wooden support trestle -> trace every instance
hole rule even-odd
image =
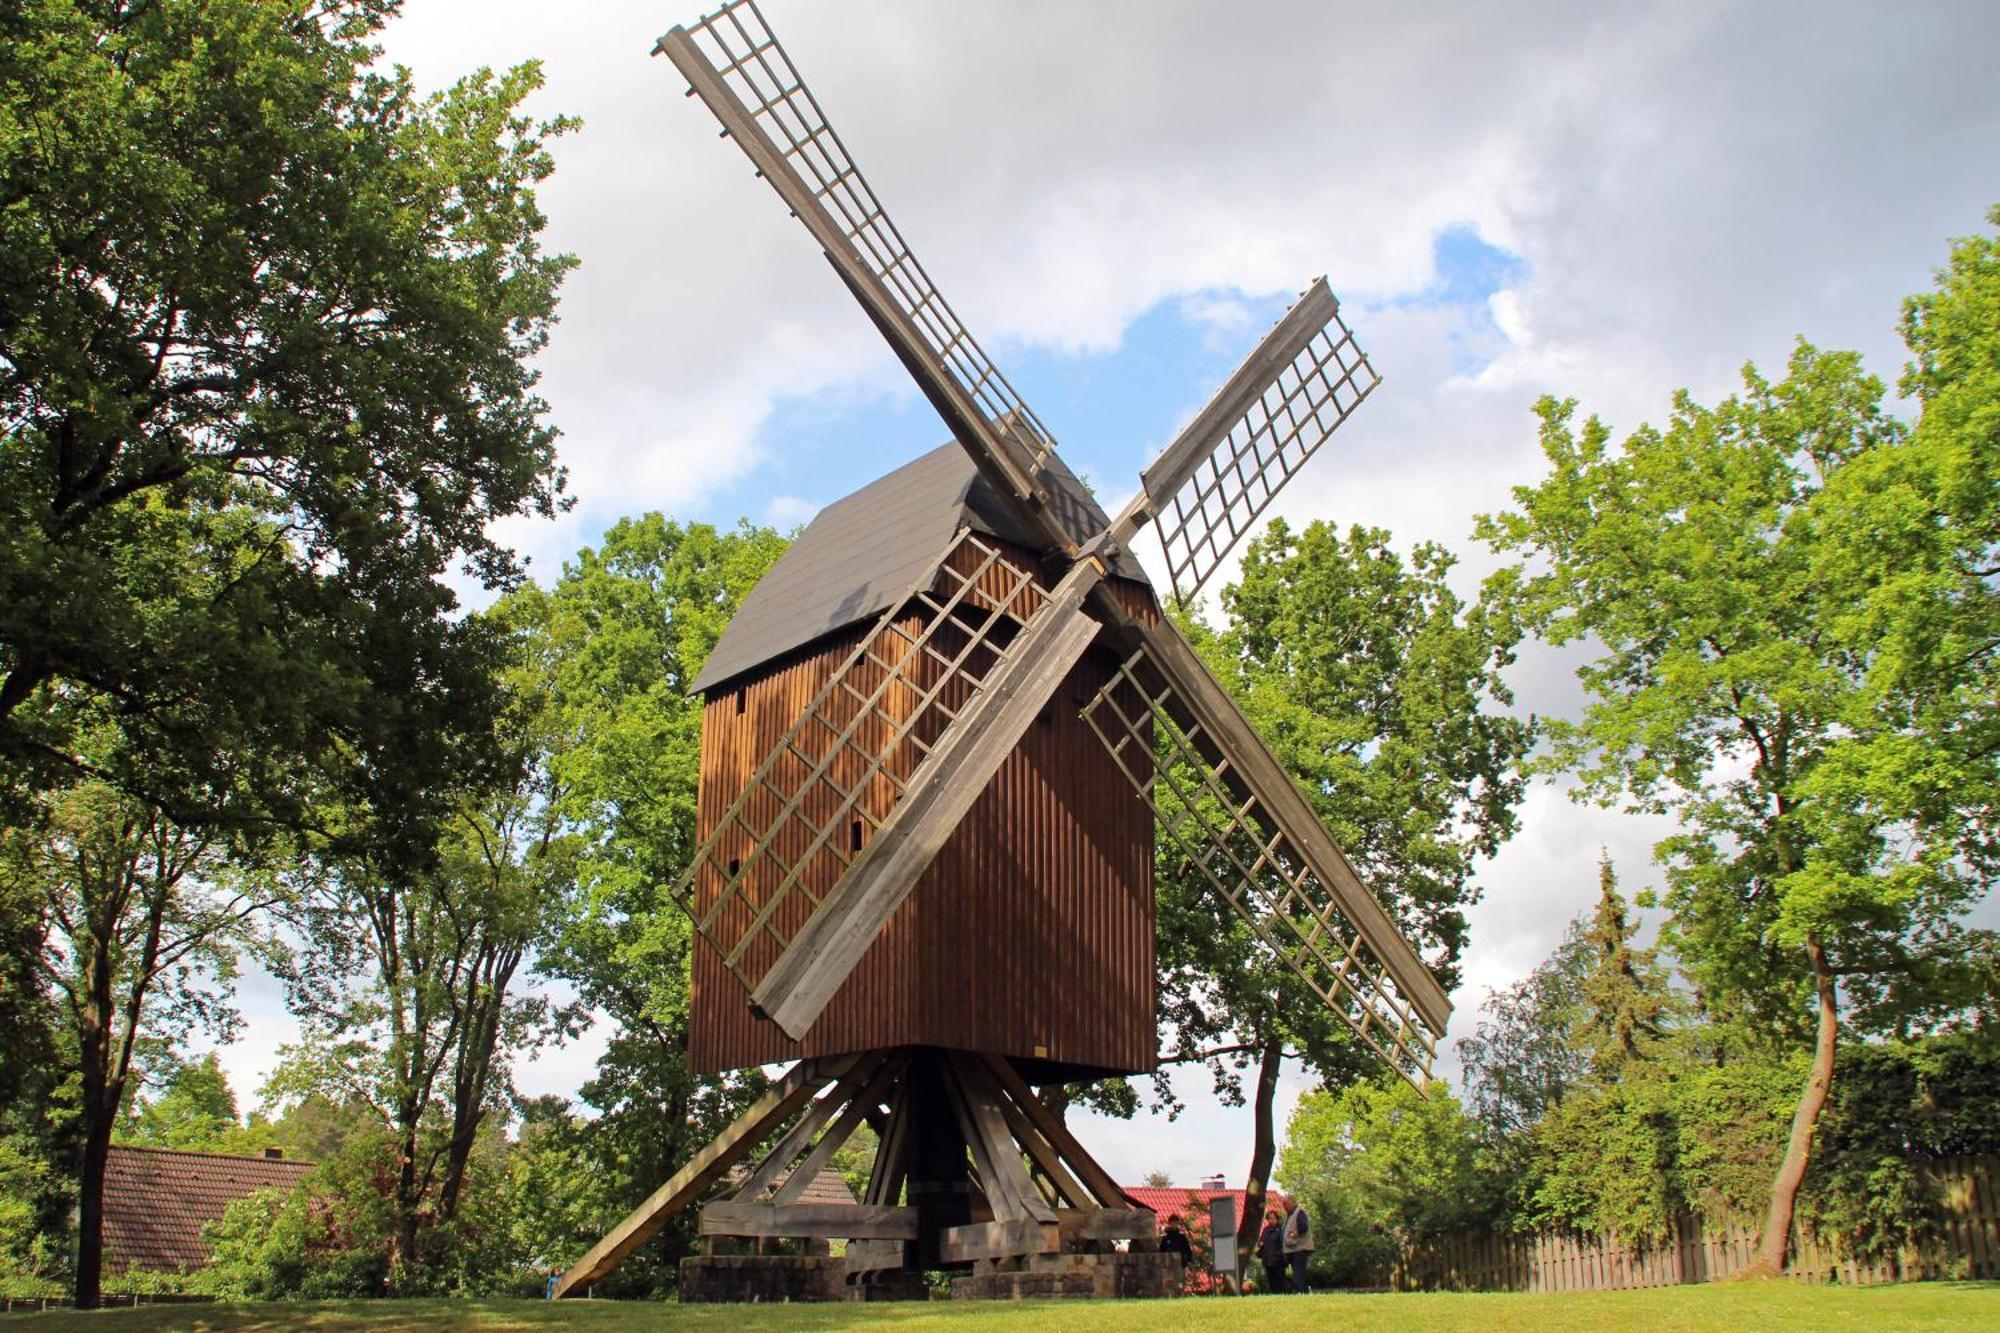
[[[1002,1057],[918,1048],[801,1062],[563,1276],[555,1295],[582,1295],[680,1210],[700,1201],[699,1230],[703,1238],[845,1240],[848,1281],[882,1271],[1002,1263],[1040,1256],[1108,1251],[1116,1239],[1150,1250],[1156,1235],[1155,1216],[1124,1193],[1051,1114],[1008,1060]],[[802,1202],[806,1189],[864,1121],[879,1125],[876,1158],[862,1202]],[[747,1169],[729,1172],[768,1142],[770,1148]]]

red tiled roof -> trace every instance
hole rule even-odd
[[[311,1162],[116,1146],[109,1150],[104,1188],[104,1239],[106,1269],[190,1270],[206,1266],[209,1256],[201,1234],[204,1226],[220,1218],[229,1203],[266,1187],[290,1190],[312,1167]]]
[[[1245,1192],[1240,1189],[1221,1189],[1140,1186],[1124,1187],[1126,1193],[1158,1215],[1162,1231],[1168,1217],[1179,1217],[1190,1234],[1208,1235],[1210,1200],[1217,1198],[1229,1198],[1236,1214],[1240,1217]],[[1267,1206],[1288,1209],[1291,1203],[1289,1196],[1272,1190],[1266,1197]]]

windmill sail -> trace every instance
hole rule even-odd
[[[1387,1063],[1419,1086],[1427,1079],[1451,1010],[1448,997],[1326,833],[1290,778],[1176,628],[1170,622],[1155,629],[1135,624],[1144,640],[1084,709],[1084,716],[1138,793],[1154,810],[1161,830],[1189,869],[1252,928],[1274,959],[1296,975]]]
[[[724,128],[813,236],[965,448],[1001,491],[1023,505],[1058,549],[1072,543],[1044,510],[1050,498],[1037,476],[1054,450],[1054,440],[957,318],[882,207],[753,2],[738,0],[692,26],[670,30],[655,47],[672,61]]]
[[[1186,606],[1285,485],[1380,381],[1340,314],[1338,304],[1323,278],[1316,280],[1212,400],[1142,476],[1142,487],[1152,512],[1177,598]]]

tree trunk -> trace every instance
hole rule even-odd
[[[1787,1150],[1773,1185],[1771,1202],[1757,1258],[1743,1276],[1776,1277],[1784,1271],[1797,1196],[1806,1173],[1818,1120],[1828,1098],[1834,1072],[1838,1021],[1835,980],[1817,937],[1808,935],[1805,946],[1813,968],[1818,1008],[1818,1031],[1809,1081],[1793,1118]]]
[[[1266,1041],[1262,1053],[1254,1104],[1254,1127],[1253,1150],[1238,1231],[1239,1272],[1244,1270],[1261,1231],[1268,1182],[1275,1155],[1274,1112],[1278,1080],[1283,1056],[1283,1040],[1274,1036]]]
[[[86,1113],[87,1124],[78,1178],[78,1237],[74,1300],[78,1309],[96,1309],[101,1303],[103,1195],[108,1156],[115,1117]]]

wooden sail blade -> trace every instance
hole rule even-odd
[[[1282,489],[1380,381],[1339,314],[1338,304],[1323,278],[1316,280],[1209,403],[1142,476],[1144,506],[1154,516],[1176,595],[1185,606]],[[1118,541],[1130,535],[1113,528]]]
[[[1249,925],[1273,958],[1301,978],[1376,1053],[1420,1088],[1427,1079],[1452,1008],[1444,991],[1330,838],[1291,779],[1171,621],[1153,628],[1133,622],[1141,643],[1083,713],[1140,796],[1156,811],[1160,830],[1194,873]]]
[[[1054,452],[1054,441],[944,300],[861,174],[753,2],[738,0],[687,28],[676,27],[660,38],[655,50],[668,57],[756,168],[808,230],[982,472],[1054,549],[1073,549],[1073,543],[1048,510],[1049,494],[1038,476]]]
[[[1048,593],[1033,573],[986,541],[962,529],[941,559],[881,614],[756,767],[729,806],[717,818],[669,894],[748,994],[757,985],[914,788],[919,768],[1004,662],[1018,650],[1027,628],[1048,612]]]
[[[1104,566],[1086,559],[1071,567],[928,754],[907,784],[908,793],[753,991],[752,1005],[796,1039],[808,1030],[886,924],[1102,627],[1081,606],[1104,577]]]

